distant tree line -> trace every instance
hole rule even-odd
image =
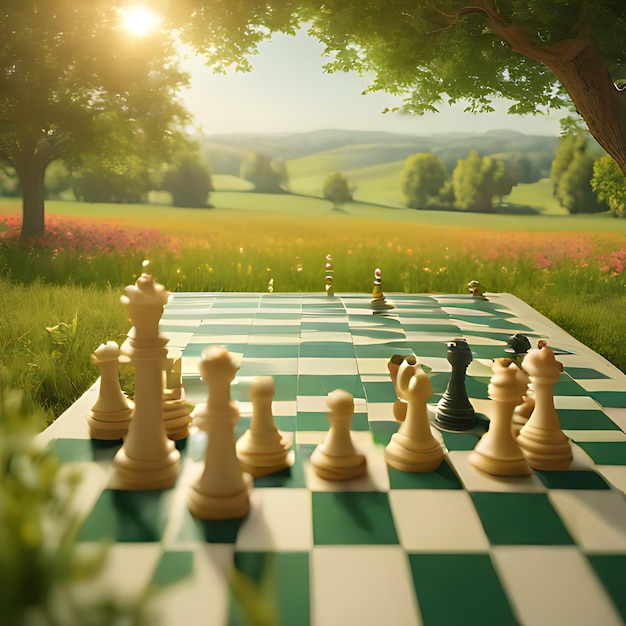
[[[473,149],[465,159],[459,159],[451,173],[440,158],[432,153],[418,153],[407,158],[402,169],[400,183],[407,207],[415,209],[453,209],[467,211],[493,212],[495,197],[501,205],[503,198],[511,193],[513,187],[521,183],[534,182],[533,165],[530,157],[522,153],[510,153],[501,155],[481,156]],[[624,217],[626,202],[626,180],[614,160],[608,155],[601,156],[603,151],[581,129],[575,128],[562,136],[557,150],[549,170],[554,196],[561,206],[571,214],[610,211],[617,217]]]

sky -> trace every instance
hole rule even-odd
[[[496,113],[475,115],[463,112],[461,104],[452,108],[443,102],[439,113],[413,116],[382,112],[385,108],[399,105],[402,100],[383,93],[361,95],[369,84],[368,79],[355,73],[328,74],[323,71],[322,44],[302,32],[294,36],[277,34],[259,46],[259,53],[250,58],[254,69],[249,73],[214,74],[210,68],[204,66],[202,59],[189,53],[181,66],[192,75],[191,87],[182,94],[185,103],[196,119],[196,123],[205,134],[232,133],[291,133],[325,129],[379,130],[416,135],[451,132],[484,132],[496,129],[509,129],[529,134],[558,135],[560,131],[558,111],[548,115],[522,116],[506,114],[506,102],[496,102]]]

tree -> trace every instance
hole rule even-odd
[[[62,158],[68,166],[75,167],[88,155],[106,158],[116,154],[138,154],[144,162],[154,157],[161,160],[175,141],[187,115],[175,94],[188,78],[178,68],[173,39],[165,31],[139,38],[122,27],[119,4],[113,0],[92,0],[85,2],[70,0],[4,0],[0,13],[0,161],[13,166],[20,181],[23,195],[22,238],[38,235],[44,231],[44,180],[46,169],[52,161]]]
[[[559,143],[552,166],[551,177],[553,188],[553,193],[558,202],[570,213],[589,213],[603,211],[607,208],[599,203],[591,187],[591,181],[595,159],[587,138],[584,133],[573,132],[562,137]]]
[[[405,110],[420,114],[437,109],[446,93],[450,102],[467,101],[468,111],[492,111],[491,96],[511,98],[510,113],[535,113],[543,107],[556,108],[571,105],[582,115],[592,135],[616,161],[626,176],[626,90],[619,90],[620,78],[609,73],[626,62],[626,48],[623,44],[626,21],[622,0],[575,0],[552,2],[540,0],[418,0],[308,0],[278,1],[243,0],[235,5],[204,0],[190,0],[181,7],[176,3],[176,24],[182,27],[184,38],[207,52],[208,63],[222,69],[235,62],[241,70],[251,68],[245,56],[274,31],[293,33],[300,23],[325,44],[330,61],[325,66],[326,71],[354,71],[375,75],[369,91],[382,90],[398,95],[407,95]]]
[[[171,193],[174,207],[206,207],[210,192],[214,190],[210,170],[208,166],[198,155],[191,152],[184,152],[176,157],[173,164],[165,173],[163,184],[163,189]]]
[[[492,199],[496,192],[495,182],[504,171],[504,164],[500,161],[487,156],[481,158],[476,150],[472,150],[467,159],[459,160],[452,176],[456,207],[465,210],[476,210],[484,212],[493,212],[493,207]]]
[[[407,207],[415,209],[424,209],[439,206],[441,191],[449,177],[449,173],[442,161],[432,153],[420,153],[409,156],[406,160],[400,178],[401,189],[406,199]]]
[[[324,198],[333,203],[335,209],[339,209],[345,203],[352,201],[352,193],[346,176],[340,172],[335,172],[330,174],[325,178],[324,183],[323,192]]]
[[[595,162],[593,168],[593,176],[591,180],[591,187],[597,195],[599,200],[606,203],[615,217],[624,217],[626,214],[626,181],[615,161],[608,155],[606,155]]]
[[[254,184],[254,191],[260,193],[281,193],[284,191],[283,187],[287,182],[287,171],[284,162],[280,161],[276,161],[268,154],[257,151],[251,151],[245,155],[241,162],[240,175],[241,178]]]

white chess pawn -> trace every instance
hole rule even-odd
[[[242,469],[256,477],[271,474],[286,469],[294,464],[294,454],[291,448],[291,438],[279,431],[275,424],[272,409],[272,403],[275,391],[274,379],[270,376],[254,377],[250,391],[253,409],[249,428],[239,439],[236,444],[236,451]]]
[[[168,353],[167,366],[163,373],[163,421],[166,433],[169,439],[176,441],[186,438],[189,434],[189,426],[191,422],[190,412],[192,407],[184,400],[182,384],[182,356],[180,350],[169,348]]]
[[[523,362],[534,390],[535,407],[528,421],[522,428],[517,439],[530,466],[539,470],[564,470],[569,466],[573,458],[570,442],[561,429],[559,418],[554,405],[554,387],[563,369],[562,364],[556,360],[553,352],[544,341],[540,341],[537,348],[528,353]]]
[[[525,381],[525,389],[522,396],[522,402],[516,406],[513,413],[512,426],[514,435],[518,436],[521,429],[527,422],[533,412],[535,405],[534,389],[529,377],[525,370],[521,369],[520,372]]]
[[[87,422],[89,426],[91,438],[99,440],[116,440],[121,439],[127,435],[134,403],[121,391],[118,372],[119,360],[121,352],[117,342],[110,341],[100,345],[91,356],[91,362],[98,366],[100,373],[100,381],[98,398],[87,415]]]
[[[330,427],[324,442],[318,445],[311,456],[311,463],[316,473],[321,477],[327,480],[346,480],[363,476],[367,472],[366,457],[354,447],[351,436],[351,426],[354,410],[354,398],[346,391],[338,389],[329,393],[327,398],[328,416]]]
[[[407,404],[407,412],[405,421],[401,424],[397,433],[393,434],[391,439],[385,450],[385,459],[388,464],[398,470],[408,472],[427,472],[436,470],[444,458],[444,450],[439,441],[432,435],[427,407],[427,403],[432,394],[432,386],[429,378],[418,364],[404,360],[400,365],[397,372],[397,388],[400,396]]]
[[[521,369],[511,360],[503,358],[494,360],[493,367],[493,374],[488,389],[489,397],[492,401],[494,409],[493,415],[490,421],[489,429],[481,438],[469,457],[469,462],[475,467],[480,470],[493,475],[508,476],[528,475],[533,472],[525,459],[522,451],[514,437],[512,429],[512,417],[515,406],[519,404],[526,385],[525,376],[520,376]]]
[[[121,300],[126,307],[133,325],[123,346],[123,350],[135,369],[135,408],[124,444],[115,455],[113,463],[115,470],[115,484],[117,488],[137,490],[144,489],[165,489],[173,486],[177,479],[180,466],[180,455],[173,442],[167,439],[162,419],[163,403],[163,391],[162,374],[166,361],[168,339],[159,334],[159,323],[169,296],[168,292],[148,274],[143,272],[134,285],[127,286]]]
[[[244,518],[249,511],[250,504],[249,497],[250,476],[243,473],[236,455],[234,428],[239,418],[239,410],[231,398],[230,386],[235,377],[238,367],[224,347],[213,346],[205,349],[198,367],[203,381],[208,387],[208,401],[197,405],[192,413],[194,424],[208,433],[204,468],[197,482],[191,486],[188,496],[188,508],[194,517],[209,520]]]

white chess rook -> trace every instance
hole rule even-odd
[[[91,356],[91,362],[98,366],[100,373],[100,380],[98,398],[87,415],[87,420],[91,438],[99,440],[119,440],[127,435],[134,403],[122,392],[119,382],[118,366],[121,352],[117,342],[110,341],[100,345]]]
[[[434,471],[442,462],[444,455],[444,450],[440,443],[432,434],[427,407],[427,403],[432,394],[432,386],[429,378],[419,364],[404,360],[399,366],[396,379],[397,387],[400,398],[407,402],[407,411],[406,418],[401,424],[397,433],[393,434],[391,439],[385,450],[385,460],[392,467],[403,472],[427,472]]]
[[[148,274],[142,273],[134,286],[127,286],[121,300],[126,307],[133,325],[123,348],[135,369],[135,407],[126,439],[114,459],[113,464],[116,472],[115,486],[122,489],[163,489],[173,486],[177,478],[180,466],[180,455],[173,442],[167,439],[162,419],[163,399],[162,373],[165,363],[167,351],[165,347],[168,340],[159,334],[158,325],[168,298],[168,292]]]
[[[364,455],[356,449],[352,442],[350,430],[354,411],[354,398],[346,391],[338,389],[329,393],[327,398],[328,416],[330,427],[324,442],[318,445],[311,456],[311,463],[316,473],[321,477],[327,480],[347,480],[365,475],[367,471],[366,459]]]
[[[203,381],[208,387],[208,401],[197,405],[192,413],[193,423],[208,433],[208,442],[206,450],[204,468],[200,477],[190,488],[187,501],[189,510],[195,517],[207,520],[236,519],[245,517],[249,511],[250,503],[249,496],[250,476],[243,473],[236,455],[234,428],[239,418],[239,410],[231,399],[230,386],[236,375],[237,367],[227,350],[223,347],[214,346],[205,349],[198,367]]]
[[[530,475],[532,471],[526,460],[522,451],[514,437],[512,429],[512,417],[515,406],[519,404],[526,385],[526,376],[512,360],[503,358],[495,360],[493,364],[493,374],[488,389],[489,397],[492,401],[493,411],[488,431],[482,436],[469,458],[469,462],[478,469],[492,475],[509,476]]]
[[[275,424],[272,409],[272,403],[275,392],[275,386],[273,378],[269,376],[254,377],[251,386],[251,397],[253,408],[250,427],[239,439],[236,444],[236,451],[242,469],[256,477],[271,474],[286,469],[294,464],[294,453],[291,449],[291,438],[279,431]]]
[[[564,470],[569,466],[573,458],[570,442],[561,429],[559,418],[554,405],[554,387],[563,369],[562,364],[556,360],[553,351],[541,340],[536,348],[528,353],[523,362],[524,366],[534,390],[535,407],[528,421],[522,428],[517,439],[530,466],[539,470]]]

